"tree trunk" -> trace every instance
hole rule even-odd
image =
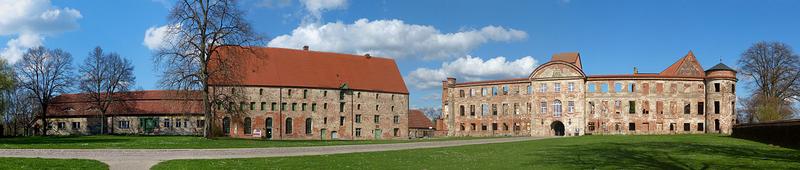
[[[209,89],[207,84],[203,84],[202,98],[203,110],[205,117],[205,124],[204,137],[208,139],[212,138],[213,136],[213,130],[212,126],[213,116],[210,109],[209,97],[208,92],[209,94]],[[203,78],[206,79],[204,82],[207,82],[207,78]]]
[[[42,136],[47,136],[47,130],[49,125],[47,121],[47,112],[48,104],[42,104],[41,108],[42,108],[41,116],[42,122],[41,132]]]

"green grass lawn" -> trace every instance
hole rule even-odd
[[[64,169],[89,170],[105,170],[110,168],[107,165],[101,162],[95,160],[73,159],[55,159],[33,158],[10,158],[0,157],[0,169],[18,170],[25,169],[49,169],[53,170]]]
[[[796,169],[800,168],[800,151],[773,146],[755,142],[723,136],[707,135],[666,135],[664,136],[590,136],[559,138],[519,142],[462,146],[456,147],[361,153],[312,156],[269,158],[232,159],[210,160],[175,160],[163,162],[157,165],[152,169],[331,169]]]
[[[197,149],[220,148],[251,148],[284,147],[319,146],[336,145],[373,144],[414,142],[427,141],[447,140],[476,139],[474,138],[440,138],[426,139],[404,140],[359,140],[355,141],[341,140],[322,141],[316,140],[290,141],[272,141],[253,139],[241,139],[229,138],[207,139],[201,137],[189,136],[106,136],[63,136],[29,137],[0,138],[0,149]]]

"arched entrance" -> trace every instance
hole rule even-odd
[[[555,136],[564,136],[565,134],[565,128],[564,124],[560,121],[555,121],[551,123],[551,128],[553,131]]]

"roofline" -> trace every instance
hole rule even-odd
[[[582,69],[582,67],[579,67],[574,64],[568,62],[562,61],[548,61],[548,62],[538,66],[530,73],[528,77],[529,79],[539,70],[548,65],[557,64],[565,64],[572,67],[574,69],[580,73],[582,77],[586,77],[586,75]]]
[[[352,57],[360,57],[367,58],[366,54],[370,53],[367,53],[362,55],[345,53],[330,52],[324,51],[320,51],[306,50],[290,48],[276,47],[270,47],[250,46],[242,46],[240,47],[253,48],[263,48],[270,49],[268,48],[276,49],[280,49],[298,51],[305,52],[320,53],[324,54],[341,55],[348,55]],[[383,59],[388,60],[395,61],[393,58],[377,56],[371,54],[370,55],[369,58],[372,59]]]
[[[340,90],[342,89],[336,88],[326,88],[318,87],[298,86],[283,86],[263,85],[241,85],[221,84],[209,84],[210,87],[218,86],[231,87],[257,87],[278,88],[302,88],[317,89],[336,90]],[[369,92],[378,92],[385,93],[400,94],[404,94],[408,96],[409,92],[393,92],[389,91],[373,90],[358,89],[352,88],[347,89],[350,90],[360,91]]]
[[[517,83],[526,82],[530,79],[526,78],[516,78],[512,79],[505,79],[497,80],[477,81],[470,82],[456,83],[455,86],[457,87],[473,86],[478,85],[489,85],[507,83]]]

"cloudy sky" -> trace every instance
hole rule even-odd
[[[613,74],[630,73],[633,67],[639,67],[641,72],[659,72],[692,49],[705,69],[721,61],[733,67],[741,53],[754,42],[762,40],[785,42],[800,47],[799,1],[712,1],[692,1],[686,0],[661,2],[624,0],[617,1],[561,0],[514,1],[426,0],[240,0],[241,6],[257,32],[269,38],[267,46],[297,48],[307,45],[313,50],[358,54],[368,53],[396,59],[411,94],[411,107],[439,107],[441,79],[454,76],[460,81],[471,81],[525,77],[538,65],[548,61],[552,54],[562,52],[581,52],[585,71],[589,74]],[[166,25],[166,15],[173,2],[169,0],[136,1],[66,0],[0,0],[0,47],[0,55],[14,63],[27,48],[38,46],[63,49],[74,55],[76,64],[83,60],[92,48],[98,45],[109,51],[113,51],[133,60],[139,89],[157,89],[158,73],[153,70],[152,50],[159,47]]]

